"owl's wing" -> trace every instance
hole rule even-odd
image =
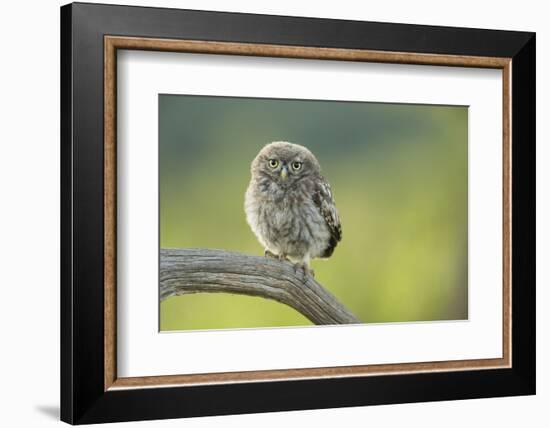
[[[338,213],[329,183],[322,177],[316,183],[313,200],[319,209],[329,229],[331,237],[329,243],[322,256],[323,257],[330,257],[338,243],[342,237],[342,229]]]

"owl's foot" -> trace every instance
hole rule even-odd
[[[269,258],[273,258],[280,261],[289,261],[289,260],[285,254],[276,254],[266,249],[264,252],[264,256]]]
[[[315,277],[315,273],[314,271],[308,264],[304,263],[296,263],[298,264],[294,264],[294,270],[297,275],[300,270],[304,276],[310,275],[313,279]]]
[[[279,259],[279,256],[266,249],[264,252],[264,255],[265,257]]]
[[[279,261],[290,261],[284,253],[282,253],[277,256],[277,257]]]

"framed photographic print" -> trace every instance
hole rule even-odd
[[[75,424],[531,394],[535,394],[535,37],[534,33],[74,3],[61,8],[61,189],[62,193],[61,420]]]

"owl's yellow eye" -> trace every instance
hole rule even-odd
[[[292,163],[292,166],[293,170],[297,171],[300,170],[302,166],[302,162],[300,162],[296,161]]]
[[[272,168],[277,168],[278,164],[279,166],[279,161],[275,159],[270,159],[269,162],[269,166]]]

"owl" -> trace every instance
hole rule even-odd
[[[310,150],[300,145],[282,141],[271,143],[262,148],[251,164],[251,179],[245,195],[245,210],[247,222],[259,241],[265,249],[265,255],[291,261],[305,273],[314,274],[309,265],[312,258],[329,258],[342,237],[342,229],[339,216],[329,183],[322,176],[319,162]]]

